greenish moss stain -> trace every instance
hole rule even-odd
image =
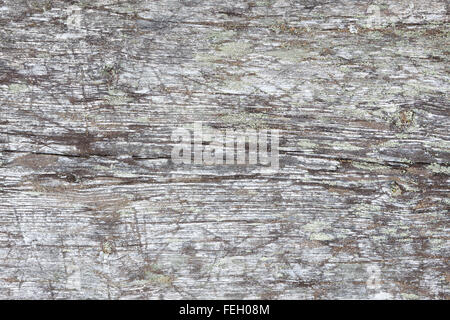
[[[302,227],[303,230],[307,232],[316,232],[321,231],[329,225],[325,222],[321,221],[314,221],[312,222],[307,224]]]
[[[329,241],[334,239],[334,236],[330,234],[322,233],[314,233],[310,235],[310,240],[321,241]]]
[[[8,90],[12,93],[21,93],[26,92],[31,90],[31,89],[28,85],[22,84],[11,84],[8,86]]]
[[[418,300],[419,298],[420,297],[415,294],[413,294],[401,293],[402,298],[406,300]]]
[[[111,241],[107,241],[102,244],[102,249],[103,253],[108,254],[108,255],[112,253],[114,250],[114,246],[112,242]]]
[[[298,141],[297,144],[300,148],[305,149],[313,149],[318,146],[317,145],[317,144],[311,142],[307,140],[300,140],[302,141]]]
[[[227,42],[217,46],[215,51],[210,52],[206,53],[199,53],[194,57],[195,61],[211,66],[214,66],[216,62],[225,59],[231,59],[233,60],[241,58],[252,52],[252,45],[248,43],[244,42]]]
[[[317,53],[314,53],[302,48],[297,48],[293,49],[284,49],[271,51],[267,52],[267,55],[275,57],[283,61],[292,62],[299,62],[313,57],[317,55]]]
[[[229,42],[219,46],[219,55],[223,57],[233,58],[237,58],[241,57],[250,53],[252,45],[250,43],[242,42]]]
[[[241,112],[237,114],[231,114],[222,116],[221,119],[224,123],[234,125],[255,129],[266,128],[266,122],[269,118],[263,114],[258,114]]]
[[[353,207],[353,213],[358,216],[365,217],[369,217],[375,214],[381,213],[381,206],[377,205],[365,204],[358,204]]]
[[[125,104],[130,102],[133,100],[129,97],[128,97],[126,93],[118,90],[110,90],[109,89],[108,94],[105,98],[107,102],[113,105],[116,104]]]
[[[162,285],[170,285],[172,282],[172,278],[169,276],[160,274],[156,274],[148,271],[145,274],[145,279],[149,282],[153,284]]]
[[[402,195],[402,191],[400,187],[397,183],[395,183],[395,182],[391,184],[391,194],[395,197]]]
[[[217,31],[209,33],[207,37],[208,40],[214,43],[221,42],[227,40],[231,40],[236,34],[236,32],[232,30],[227,30],[223,31]]]
[[[116,212],[120,214],[118,215],[124,216],[128,216],[132,215],[135,211],[134,209],[130,208],[126,208],[124,209],[119,210]]]
[[[231,80],[226,80],[223,86],[224,91],[225,90],[238,91],[244,91],[253,90],[252,85],[253,84],[249,81],[243,80],[233,80],[229,79]]]
[[[144,278],[146,282],[157,285],[170,285],[173,281],[172,277],[169,276],[164,274],[161,267],[159,265],[155,264],[151,264],[146,267],[144,271]]]

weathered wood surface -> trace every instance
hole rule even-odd
[[[336,1],[308,0],[292,1],[166,0],[162,1],[112,0],[93,1],[1,0],[0,13],[0,297],[4,299],[134,298],[141,299],[195,298],[334,299],[350,298],[449,299],[449,199],[450,122],[448,58],[449,50],[448,1]],[[213,129],[246,128],[280,129],[280,172],[261,176],[258,166],[179,166],[171,162],[171,133],[175,128],[191,126],[196,120]]]

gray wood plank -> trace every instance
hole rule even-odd
[[[79,0],[69,5],[59,1],[0,0],[0,299],[36,298],[155,299],[206,298],[261,299],[449,299],[449,228],[450,122],[448,57],[449,53],[448,1],[328,1],[320,0],[288,1],[191,1]],[[192,127],[195,122],[202,122],[205,129],[225,133],[227,129],[280,130],[279,171],[273,174],[262,174],[262,165],[177,165],[171,160],[173,130]]]

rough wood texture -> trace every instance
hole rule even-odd
[[[396,1],[305,0],[293,1],[165,0],[161,1],[115,0],[87,1],[25,0],[0,0],[0,299],[62,299],[75,298],[148,299],[189,298],[340,299],[344,298],[449,299],[449,177],[450,145],[448,56],[449,50],[448,2],[437,0]],[[280,171],[273,175],[260,175],[259,166],[176,166],[170,159],[173,129],[191,126],[196,120],[213,129],[248,128],[280,130]]]

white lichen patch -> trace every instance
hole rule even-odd
[[[381,233],[391,236],[396,236],[398,233],[398,229],[393,227],[389,228],[385,228],[381,229]]]
[[[267,116],[263,114],[259,114],[242,112],[237,114],[231,114],[222,116],[221,119],[224,123],[233,125],[242,126],[248,128],[256,129],[265,128],[266,124]]]
[[[121,209],[117,211],[118,214],[122,216],[128,216],[132,215],[135,211],[131,208],[123,208],[125,209]]]
[[[450,167],[443,166],[437,163],[433,163],[433,164],[427,166],[427,169],[433,172],[434,173],[442,173],[448,175],[450,175]]]
[[[252,49],[251,51],[252,46],[250,43],[244,42],[229,42],[219,46],[219,55],[223,57],[233,58],[234,59],[239,58],[248,54],[251,53]]]
[[[385,236],[374,236],[370,238],[375,242],[386,241],[387,239],[387,237]]]
[[[136,118],[134,120],[139,123],[147,123],[151,122],[151,118],[147,116],[144,116]]]
[[[429,241],[430,247],[432,252],[436,252],[435,253],[446,249],[449,242],[442,239],[436,238],[434,239],[430,239]]]
[[[433,141],[424,141],[425,146],[430,147],[434,149],[441,150],[450,150],[450,141],[448,141],[441,139],[437,139]]]
[[[135,178],[141,176],[141,175],[131,172],[120,171],[116,171],[114,174],[114,176],[121,178]]]
[[[404,85],[403,88],[404,89],[403,93],[407,96],[412,98],[421,96],[424,94],[434,94],[438,92],[444,94],[446,93],[444,88],[437,86],[425,85],[427,84],[420,83],[416,81],[410,81]]]
[[[295,48],[291,49],[283,49],[271,51],[267,52],[267,55],[275,57],[281,60],[282,61],[289,62],[293,63],[302,61],[317,56],[317,53],[311,52],[305,49],[301,48]]]
[[[307,232],[317,232],[321,231],[326,228],[329,224],[327,222],[321,221],[314,221],[312,222],[307,224],[302,227],[303,230]]]
[[[329,241],[334,239],[334,236],[330,234],[322,233],[314,233],[310,235],[310,240],[321,241]]]
[[[194,60],[200,63],[207,65],[212,65],[214,61],[218,60],[218,56],[211,54],[201,53],[199,53],[195,55]]]
[[[227,30],[225,31],[219,31],[211,32],[207,37],[208,40],[214,43],[219,42],[221,42],[227,40],[231,40],[236,35],[235,31],[231,30]]]
[[[255,90],[252,85],[252,82],[248,80],[237,80],[229,79],[224,82],[222,89],[224,92],[233,93],[245,93],[249,94],[253,92]]]
[[[11,84],[8,86],[8,90],[12,93],[21,93],[26,92],[31,90],[31,89],[28,85],[22,84]]]
[[[252,46],[250,43],[242,42],[228,42],[218,46],[214,52],[208,53],[200,53],[195,56],[195,60],[199,62],[209,64],[215,61],[225,59],[236,59],[241,58],[248,54],[252,52]]]
[[[406,300],[415,300],[419,299],[419,296],[415,294],[413,294],[401,293],[402,298]]]
[[[222,273],[235,275],[236,274],[242,274],[245,272],[246,266],[246,261],[245,257],[241,256],[232,256],[228,257],[225,257],[220,259],[215,263],[211,265],[209,265],[206,269],[214,271],[221,270]]]
[[[301,140],[297,142],[297,145],[302,149],[313,149],[318,146],[314,143],[307,140]]]
[[[388,140],[390,141],[383,142],[377,145],[379,146],[376,147],[381,148],[395,148],[399,147],[401,143],[397,140]]]
[[[170,285],[172,282],[172,278],[169,276],[163,274],[159,274],[149,271],[148,270],[145,274],[145,277],[146,281],[152,284],[166,286]]]
[[[109,89],[108,94],[105,98],[108,103],[113,105],[124,104],[128,103],[132,101],[132,99],[128,97],[126,93],[118,90],[110,90]]]
[[[369,217],[373,215],[381,212],[381,206],[377,205],[361,203],[362,204],[355,205],[353,208],[353,213],[358,216],[365,217]]]

